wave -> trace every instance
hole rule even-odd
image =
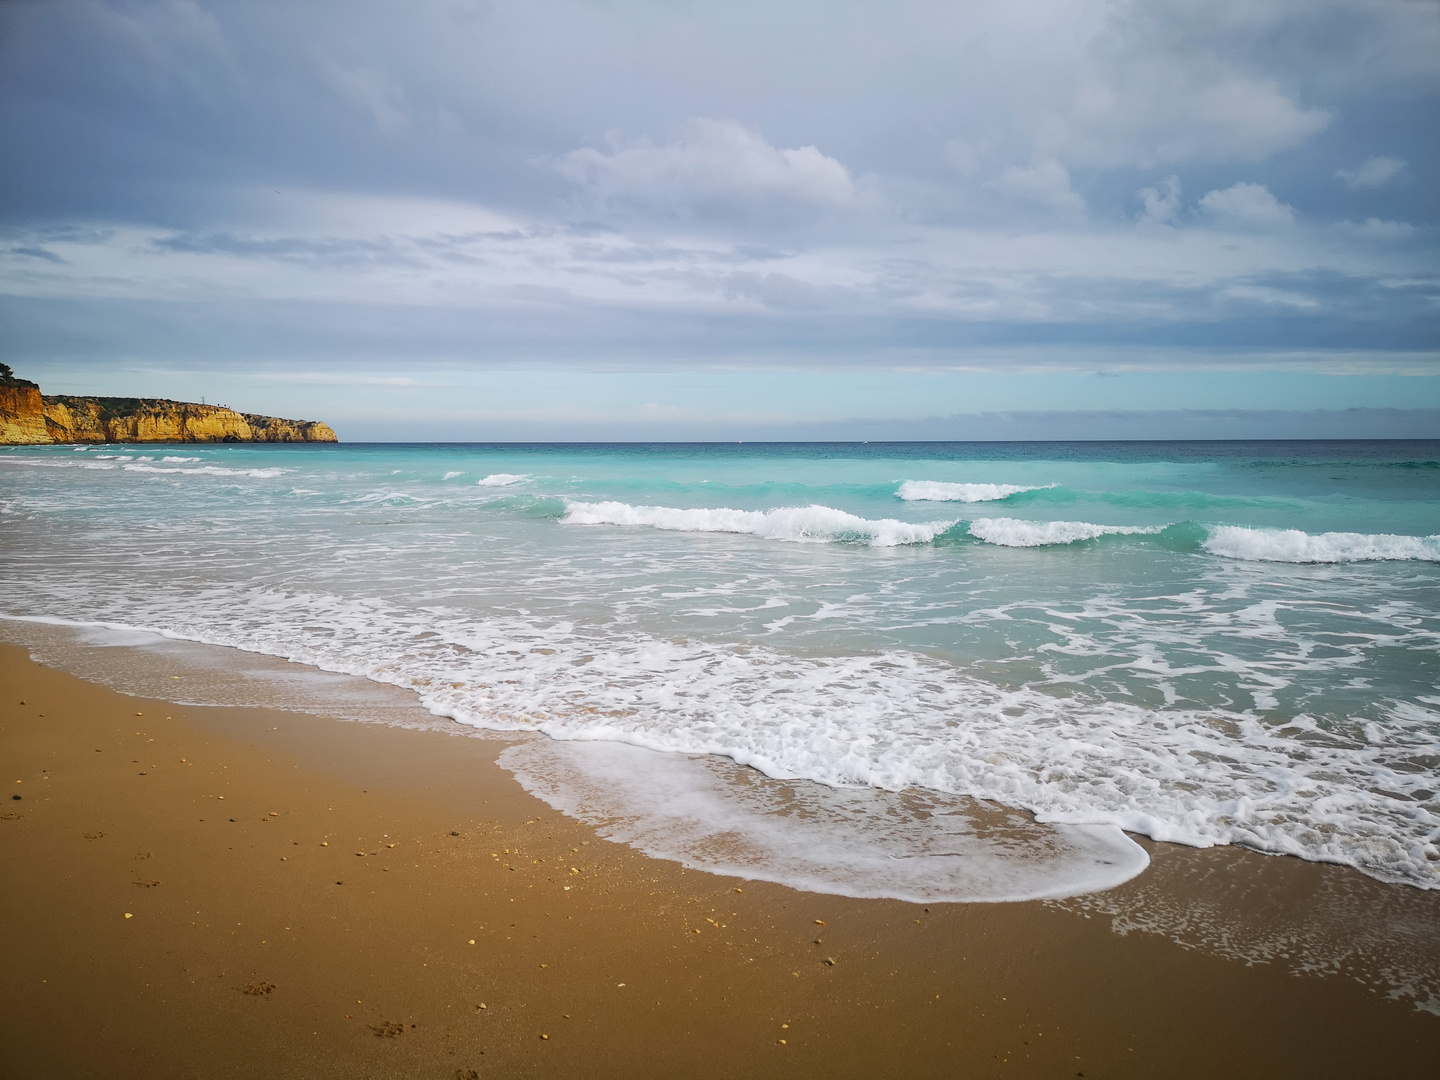
[[[107,630],[95,645],[144,644],[134,634],[228,646],[412,690],[430,713],[484,730],[539,733],[567,743],[618,743],[650,750],[724,757],[779,781],[809,780],[839,791],[858,788],[968,796],[1028,811],[1044,824],[1111,827],[1199,847],[1228,843],[1357,867],[1380,879],[1440,889],[1433,838],[1440,821],[1428,774],[1412,767],[1440,746],[1435,710],[1412,705],[1385,718],[1385,735],[1354,745],[1324,738],[1319,723],[1301,715],[1280,730],[1253,713],[1221,709],[1155,708],[990,683],[959,667],[908,651],[806,657],[759,646],[732,646],[509,616],[483,618],[439,608],[416,611],[318,593],[288,594],[253,589],[232,592],[222,617],[178,594],[146,596],[146,611],[99,611],[100,619],[4,614],[3,621]],[[613,753],[597,765],[610,795],[601,800],[575,752],[563,751],[567,763],[529,761],[531,791],[625,826],[614,835],[642,848],[705,865],[703,852],[736,851],[735,836],[718,846],[710,839],[736,810],[699,797],[705,779],[633,770]],[[875,864],[904,868],[856,846],[829,844],[830,880],[791,884],[858,895],[953,896],[954,882],[888,879],[877,891],[850,891],[834,874]],[[832,807],[841,816],[899,825],[896,847],[945,853],[958,821],[934,834],[898,820],[895,806]],[[738,831],[747,846],[794,806],[774,805]],[[998,884],[992,899],[1071,892]],[[792,834],[784,845],[815,844],[810,861],[824,854],[814,839]],[[757,793],[765,803],[792,796],[776,787]],[[188,695],[205,681],[186,679]]]
[[[477,486],[488,487],[499,487],[512,485],[529,479],[528,475],[518,474],[496,473],[485,476],[477,482]]]
[[[971,536],[986,543],[1010,547],[1036,547],[1069,544],[1108,535],[1154,535],[1162,532],[1169,526],[1106,526],[1087,522],[1061,521],[1038,522],[1007,518],[981,518],[969,523],[968,531]]]
[[[140,463],[124,464],[122,468],[127,471],[167,475],[190,474],[241,476],[256,478],[274,478],[291,470],[277,467],[244,469],[233,469],[216,466],[180,467],[164,467]]]
[[[1314,535],[1298,530],[1260,529],[1235,526],[1215,526],[1201,546],[1208,552],[1221,557],[1241,560],[1298,563],[1339,563],[1363,561],[1440,561],[1440,535],[1416,536],[1330,532]]]
[[[789,507],[763,511],[749,511],[725,508],[699,508],[683,509],[658,506],[636,506],[621,502],[567,502],[563,524],[644,526],[673,531],[748,534],[774,540],[817,543],[864,541],[874,548],[928,543],[957,524],[955,520],[913,523],[890,519],[868,519],[825,506]]]
[[[981,483],[955,483],[907,480],[901,483],[895,494],[902,500],[971,503],[1002,500],[1014,495],[1056,485],[1027,486]]]

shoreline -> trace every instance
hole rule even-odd
[[[0,1059],[10,1076],[211,1076],[758,1075],[1417,1076],[1440,1050],[1440,1020],[1384,984],[1384,957],[1369,974],[1321,956],[1306,975],[1307,955],[1284,922],[1309,904],[1350,905],[1383,933],[1440,915],[1438,894],[1383,884],[1346,869],[1225,848],[1197,850],[1145,842],[1153,867],[1124,887],[1063,902],[927,905],[822,895],[689,870],[612,843],[527,794],[493,759],[513,739],[469,738],[264,709],[183,706],[121,694],[36,663],[22,647],[0,646],[0,746],[13,771],[0,834],[7,875],[0,918],[6,937]],[[1212,939],[1228,905],[1240,925],[1278,930],[1271,956],[1218,955]],[[1152,925],[1168,908],[1183,912],[1168,934]]]

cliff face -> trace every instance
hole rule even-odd
[[[32,444],[53,442],[45,423],[43,398],[38,388],[31,386],[14,386],[0,385],[0,444]]]
[[[65,443],[239,442],[338,442],[335,432],[325,423],[239,413],[227,408],[166,400],[99,397],[43,396],[36,388],[0,386],[0,443],[15,444]]]

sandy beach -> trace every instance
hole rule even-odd
[[[1440,1050],[1440,1019],[1384,983],[1387,958],[1358,947],[1308,956],[1304,934],[1319,942],[1331,917],[1414,955],[1404,930],[1440,921],[1438,895],[1376,882],[1351,870],[1238,851],[1151,845],[1152,869],[1114,891],[1064,902],[925,906],[819,895],[693,871],[608,842],[528,795],[493,760],[506,742],[251,709],[196,708],[125,696],[35,663],[22,648],[0,649],[0,753],[11,771],[0,836],[6,873],[0,903],[4,940],[0,1058],[9,1077],[102,1077],[841,1076],[1422,1076]]]

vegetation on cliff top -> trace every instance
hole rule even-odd
[[[34,382],[16,377],[8,364],[0,362],[0,386],[18,388],[39,389],[38,385]]]

